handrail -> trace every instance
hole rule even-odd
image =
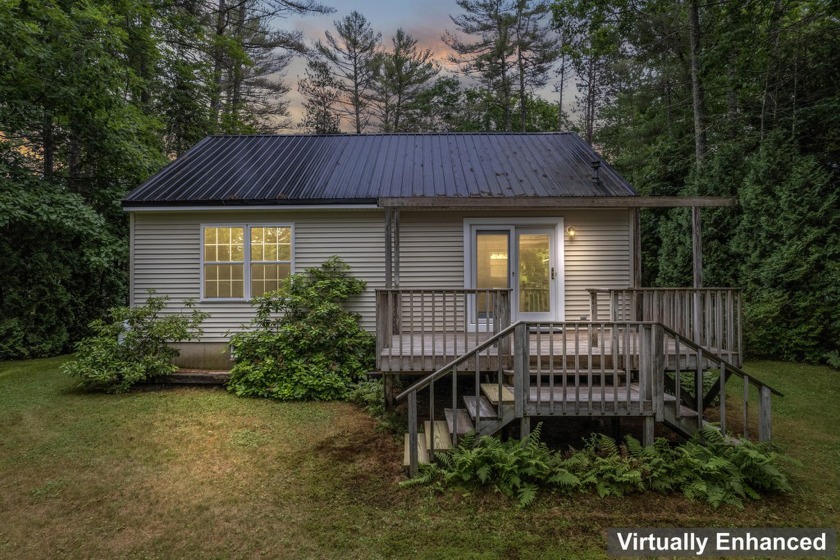
[[[403,287],[399,288],[376,288],[374,292],[424,292],[429,293],[452,292],[469,293],[473,294],[492,293],[511,293],[513,290],[509,288],[489,288],[485,289],[481,288],[408,288]]]
[[[469,350],[454,360],[440,368],[439,370],[420,380],[405,390],[395,397],[395,402],[399,402],[413,392],[416,392],[426,387],[435,381],[450,373],[452,368],[457,366],[470,358],[475,353],[484,350],[495,343],[501,338],[508,335],[514,331],[515,327],[524,321],[518,321],[497,333],[478,346]]]
[[[727,372],[731,372],[743,379],[747,378],[748,382],[758,388],[766,387],[774,394],[778,396],[784,396],[782,393],[768,384],[755,378],[755,376],[749,374],[729,362],[718,355],[697,344],[666,325],[662,325],[664,332],[678,338],[682,343],[698,352],[703,354],[706,359],[708,359],[726,367]]]

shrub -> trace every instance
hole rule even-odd
[[[737,444],[727,440],[712,427],[701,432],[702,441],[697,439],[673,448],[665,439],[657,439],[653,446],[645,447],[633,437],[627,435],[622,445],[605,435],[593,435],[580,451],[572,450],[566,454],[550,450],[540,439],[540,425],[526,440],[502,442],[496,437],[468,435],[449,454],[440,454],[440,465],[425,465],[420,476],[403,484],[408,485],[429,483],[435,481],[446,484],[483,486],[494,487],[509,497],[518,497],[521,508],[529,505],[536,497],[540,486],[564,493],[595,491],[599,496],[622,496],[649,490],[664,494],[680,491],[689,499],[705,501],[715,507],[726,504],[742,507],[744,498],[760,499],[758,491],[781,492],[790,491],[790,485],[778,465],[782,457],[767,446],[746,441]]]
[[[374,337],[359,326],[359,315],[348,312],[342,305],[348,298],[363,293],[365,282],[349,277],[349,266],[337,257],[331,257],[318,268],[310,268],[303,274],[292,275],[284,280],[280,289],[255,299],[256,315],[249,331],[238,333],[231,338],[235,359],[227,389],[240,396],[272,398],[282,400],[333,400],[343,398],[352,383],[373,367],[375,342]]]
[[[137,307],[116,307],[111,309],[106,320],[95,320],[89,325],[93,335],[81,340],[76,346],[76,359],[64,365],[62,369],[65,373],[78,377],[83,387],[113,393],[125,392],[137,383],[160,378],[172,374],[178,368],[170,362],[180,353],[169,344],[198,339],[202,333],[200,325],[209,315],[194,308],[191,300],[184,303],[189,312],[161,315],[168,302],[168,296],[155,297],[151,293],[145,304]]]
[[[407,430],[407,416],[396,412],[386,410],[384,395],[384,385],[382,380],[374,379],[368,379],[359,382],[350,389],[346,396],[347,400],[361,407],[373,417],[379,421],[378,428],[383,431],[401,434]]]

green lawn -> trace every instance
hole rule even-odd
[[[372,419],[346,403],[286,404],[236,398],[219,389],[169,389],[114,396],[85,394],[57,370],[63,358],[0,364],[0,556],[12,558],[82,557],[172,558],[177,557],[247,558],[259,557],[460,558],[603,558],[607,526],[840,526],[840,389],[840,373],[825,368],[766,362],[749,364],[747,369],[787,394],[774,402],[774,430],[779,442],[804,465],[790,470],[796,493],[748,504],[745,509],[723,508],[718,510],[677,497],[638,496],[622,499],[600,499],[591,495],[568,497],[545,495],[526,512],[494,492],[437,491],[428,487],[400,489],[402,447],[390,436],[378,432]]]

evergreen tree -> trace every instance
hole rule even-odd
[[[330,72],[328,66],[323,61],[316,58],[309,58],[305,72],[305,78],[299,81],[298,87],[299,91],[304,97],[304,106],[305,114],[299,126],[308,132],[316,134],[340,134],[340,116],[337,112],[336,106],[341,95],[339,85]]]
[[[385,132],[404,132],[409,130],[404,117],[407,108],[415,102],[422,91],[430,86],[430,82],[438,73],[440,69],[431,59],[433,55],[429,49],[420,50],[417,46],[417,40],[402,29],[398,29],[392,40],[392,50],[379,53],[378,72],[372,86],[373,91],[372,102],[379,121],[379,128]]]
[[[349,117],[356,134],[360,134],[367,126],[371,117],[370,99],[379,61],[377,52],[381,39],[381,33],[374,32],[366,18],[360,13],[354,11],[343,19],[334,22],[337,36],[328,31],[325,32],[326,42],[319,41],[316,45],[316,51],[328,65],[342,95],[339,100],[343,113]]]

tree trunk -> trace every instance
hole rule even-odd
[[[762,98],[762,105],[760,121],[760,139],[763,141],[765,133],[768,105],[772,102],[775,106],[775,101],[770,94],[770,84],[771,76],[775,70],[776,64],[775,60],[778,47],[780,30],[779,25],[781,18],[782,7],[781,0],[776,0],[771,15],[770,26],[769,30],[770,36],[770,50],[768,54],[763,93]]]
[[[232,73],[231,95],[229,113],[231,117],[231,121],[237,128],[239,125],[239,120],[241,100],[241,94],[242,84],[244,80],[243,65],[241,61],[237,61],[233,66]],[[237,34],[241,43],[244,45],[245,40],[244,33],[246,18],[246,3],[242,2],[238,8],[237,21]]]
[[[517,48],[517,59],[519,79],[520,116],[520,132],[526,132],[527,112],[526,101],[525,68],[523,54],[521,48]]]
[[[689,7],[690,61],[690,69],[692,85],[692,99],[694,118],[695,154],[697,167],[702,166],[703,158],[706,151],[706,134],[704,126],[705,118],[705,110],[704,93],[700,73],[700,25],[698,0],[691,0]]]
[[[226,0],[219,0],[216,24],[216,43],[213,48],[213,60],[214,64],[213,73],[213,86],[211,90],[210,108],[211,112],[212,126],[215,132],[218,126],[221,103],[221,90],[224,50],[222,44],[222,39],[225,35],[226,21]]]
[[[564,127],[563,112],[563,97],[564,93],[565,71],[566,58],[565,54],[561,56],[560,77],[558,108],[557,132],[562,132]]]

